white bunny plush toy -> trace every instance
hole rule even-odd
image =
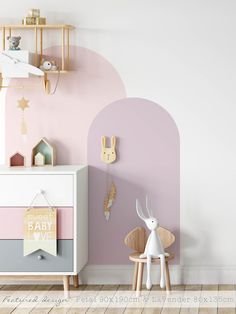
[[[147,212],[149,217],[145,217],[142,208],[138,199],[136,199],[136,211],[138,215],[145,223],[147,227],[151,232],[148,238],[145,248],[144,253],[140,255],[140,258],[147,258],[147,278],[146,285],[147,289],[151,289],[152,285],[151,276],[151,264],[152,258],[160,258],[160,266],[161,274],[160,283],[160,287],[163,288],[165,287],[165,276],[164,278],[165,270],[165,256],[169,256],[169,254],[164,251],[160,238],[158,234],[157,230],[159,226],[159,223],[157,219],[153,217],[153,212],[149,209],[148,204],[148,199],[146,196],[146,206]]]

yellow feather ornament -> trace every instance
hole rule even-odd
[[[106,220],[109,220],[110,215],[110,211],[113,204],[115,200],[116,196],[116,187],[113,181],[110,188],[110,189],[107,196],[105,197],[104,204],[104,213]]]

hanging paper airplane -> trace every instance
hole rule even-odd
[[[2,71],[2,77],[5,78],[28,78],[30,73],[31,74],[38,76],[44,76],[44,72],[40,69],[34,66],[29,63],[29,52],[24,50],[14,51],[8,50],[10,51],[4,51],[0,53],[0,63]]]

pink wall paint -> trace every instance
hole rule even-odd
[[[114,102],[101,111],[94,120],[89,131],[88,144],[89,183],[89,264],[127,264],[129,251],[123,243],[125,235],[133,228],[139,225],[144,225],[142,221],[137,217],[135,209],[135,198],[138,197],[143,204],[147,191],[150,198],[151,206],[161,225],[170,229],[176,235],[176,243],[171,249],[176,255],[175,263],[179,263],[179,249],[180,245],[179,238],[180,219],[179,196],[180,192],[179,163],[179,135],[175,122],[163,108],[148,100],[135,98],[129,98]],[[110,221],[106,221],[103,214],[103,202],[106,191],[106,177],[107,166],[100,159],[101,135],[111,136],[115,134],[118,138],[118,161],[108,167],[117,187],[117,199],[112,210]]]
[[[0,213],[4,219],[0,220],[0,239],[24,239],[23,232],[23,226],[24,212],[25,208],[0,207]],[[57,208],[57,235],[58,239],[73,239],[73,208],[71,207],[67,208]]]
[[[31,150],[41,137],[46,137],[55,145],[57,153],[57,164],[79,164],[86,163],[87,159],[87,136],[90,125],[97,113],[108,104],[118,99],[125,97],[125,88],[117,72],[110,63],[101,56],[96,53],[84,48],[72,46],[71,49],[71,68],[73,71],[66,74],[62,74],[60,80],[58,89],[55,95],[47,95],[43,92],[42,83],[42,79],[39,78],[12,80],[11,85],[22,84],[26,86],[24,90],[20,89],[8,89],[6,104],[6,158],[18,151],[26,156],[26,164],[30,166]],[[29,104],[30,108],[25,110],[25,118],[29,129],[27,139],[24,143],[20,133],[21,112],[17,106],[17,100],[23,96],[31,101]],[[59,47],[53,47],[45,51],[46,55],[59,56],[61,52]],[[53,76],[52,85],[54,86],[55,76]]]

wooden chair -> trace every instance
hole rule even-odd
[[[134,268],[134,273],[133,280],[132,289],[137,291],[141,291],[142,284],[143,278],[143,266],[147,263],[147,259],[139,258],[139,255],[144,252],[145,247],[147,239],[146,230],[142,227],[136,227],[126,236],[124,241],[126,246],[131,249],[135,251],[135,252],[129,255],[129,259],[135,263]],[[158,231],[164,250],[175,242],[175,236],[168,230],[159,226]],[[174,254],[170,254],[169,257],[166,257],[165,269],[166,287],[166,291],[171,291],[171,286],[170,280],[169,267],[168,262],[174,258]],[[152,259],[152,264],[160,264],[160,259],[158,258]]]

